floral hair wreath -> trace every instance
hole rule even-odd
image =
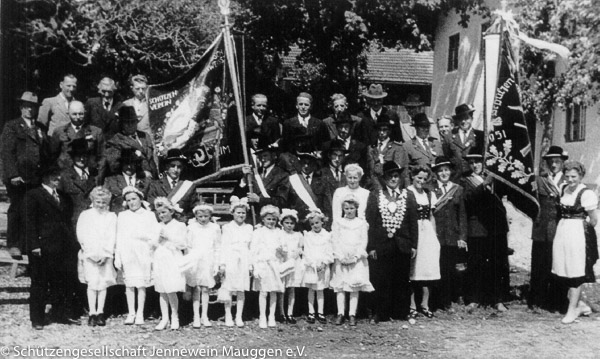
[[[178,213],[182,213],[183,211],[179,206],[176,202],[176,204],[172,204],[170,200],[168,198],[164,197],[157,197],[154,202],[155,208],[167,208]]]
[[[318,208],[314,208],[310,210],[310,212],[306,217],[306,221],[309,221],[314,218],[319,218],[324,221],[328,220],[327,219],[327,218],[323,212],[319,209]]]
[[[246,197],[240,198],[236,196],[231,196],[230,199],[230,213],[234,212],[236,208],[241,207],[246,208],[244,209],[249,210],[250,207],[248,203],[248,199]]]
[[[284,208],[281,213],[280,220],[280,225],[283,221],[283,220],[290,217],[294,219],[297,224],[298,220],[298,213],[296,210],[292,209]]]
[[[144,199],[144,194],[137,188],[133,186],[126,186],[122,191],[122,197],[124,198],[127,194],[134,193],[138,194],[140,197],[140,199]]]
[[[271,214],[278,218],[280,217],[280,212],[279,208],[273,205],[266,205],[262,207],[260,211],[260,217],[263,218],[267,215]]]
[[[212,215],[214,212],[214,208],[211,206],[207,204],[199,204],[195,206],[192,211],[195,215],[197,211],[206,211],[210,213]]]

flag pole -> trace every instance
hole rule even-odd
[[[223,34],[226,56],[227,61],[231,78],[235,102],[241,141],[243,152],[244,163],[246,166],[250,166],[243,113],[243,104],[240,92],[240,87],[233,48],[233,42],[231,37],[230,26],[228,16],[230,13],[230,0],[218,0],[220,11],[224,18]],[[245,179],[247,183],[249,192],[253,193],[253,185],[249,174],[247,174]],[[251,205],[253,223],[255,220],[254,207]]]

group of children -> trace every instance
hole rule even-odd
[[[349,325],[355,326],[359,291],[374,291],[370,282],[366,248],[368,223],[357,215],[360,202],[351,194],[342,199],[343,218],[334,220],[331,233],[322,227],[326,219],[320,209],[311,210],[306,219],[311,229],[303,233],[295,231],[299,220],[297,211],[289,209],[280,209],[272,205],[266,205],[260,209],[261,224],[254,227],[245,221],[250,207],[245,198],[232,197],[230,209],[233,220],[222,226],[212,221],[213,208],[205,203],[193,207],[194,218],[186,225],[173,217],[180,209],[164,197],[156,198],[154,205],[156,214],[148,209],[142,193],[134,187],[126,187],[122,192],[127,209],[117,215],[108,211],[110,192],[102,187],[96,187],[91,193],[92,207],[82,213],[77,225],[77,235],[81,246],[79,272],[80,280],[88,285],[89,324],[103,326],[106,322],[103,311],[107,288],[116,284],[125,284],[128,310],[125,324],[144,324],[143,312],[147,287],[153,286],[160,295],[161,320],[154,329],[163,330],[170,324],[171,329],[179,329],[177,292],[186,292],[186,285],[193,288],[193,328],[212,326],[208,316],[209,290],[216,286],[216,279],[221,282],[217,300],[225,305],[225,326],[245,326],[242,317],[246,291],[259,291],[259,327],[276,327],[275,313],[279,296],[280,310],[285,322],[294,324],[293,310],[296,297],[295,288],[308,287],[308,323],[326,322],[324,315],[324,289],[332,288],[336,294],[338,313],[336,324],[341,324],[345,316],[346,293],[349,295]],[[232,297],[236,297],[236,314],[234,322],[232,310]]]

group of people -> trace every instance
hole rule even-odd
[[[159,293],[161,320],[155,329],[179,328],[179,294],[192,291],[193,327],[210,326],[208,307],[210,290],[218,287],[218,301],[224,303],[226,326],[244,326],[242,314],[252,315],[258,302],[260,328],[276,326],[276,319],[292,324],[307,303],[307,322],[327,322],[324,315],[337,310],[335,325],[346,321],[346,293],[349,301],[348,322],[353,327],[361,316],[375,322],[397,319],[432,318],[436,310],[452,310],[453,303],[492,306],[502,312],[510,290],[506,210],[483,166],[484,132],[472,128],[474,108],[467,104],[457,105],[452,116],[439,117],[437,124],[427,117],[418,96],[409,95],[404,105],[410,117],[409,124],[400,121],[396,113],[382,105],[387,93],[376,83],[363,93],[368,108],[356,115],[349,114],[346,96],[335,93],[331,98],[332,115],[323,121],[311,115],[313,96],[302,91],[296,99],[297,115],[283,121],[269,115],[267,96],[258,93],[251,98],[252,113],[245,119],[250,164],[243,167],[243,177],[232,191],[230,209],[233,220],[222,226],[212,221],[213,208],[197,196],[194,182],[185,176],[188,160],[181,150],[172,147],[159,161],[149,126],[145,76],[137,75],[130,78],[134,97],[120,104],[113,98],[115,82],[105,77],[98,85],[100,96],[84,103],[75,100],[76,78],[68,74],[60,84],[60,94],[40,104],[34,94],[26,91],[19,100],[21,117],[7,123],[1,136],[4,180],[11,203],[8,215],[8,244],[12,256],[28,253],[31,282],[30,319],[35,329],[43,329],[46,303],[51,303],[54,320],[77,324],[76,302],[86,295],[89,325],[105,325],[104,306],[114,306],[119,297],[109,294],[116,284],[124,285],[127,308],[126,324],[144,324],[144,307],[153,306],[153,292]],[[581,164],[555,165],[566,157],[554,147],[546,155],[552,174],[537,179],[542,209],[553,224],[534,227],[534,239],[530,306],[543,306],[553,293],[568,293],[569,303],[565,324],[591,311],[580,299],[581,284],[593,278],[590,265],[598,258],[593,231],[597,201],[580,181],[586,171]],[[575,227],[582,227],[577,245],[566,234]],[[564,170],[568,185],[562,186],[559,174]],[[329,289],[335,291],[335,310]],[[235,296],[235,321],[232,311]]]

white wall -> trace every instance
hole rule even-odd
[[[585,141],[577,142],[565,142],[566,126],[566,112],[559,109],[555,110],[553,116],[553,124],[554,128],[553,133],[552,144],[559,146],[568,152],[569,158],[583,163],[587,172],[583,182],[588,184],[592,184],[600,187],[600,126],[598,126],[600,119],[598,112],[600,109],[598,103],[592,107],[588,107],[586,113],[586,126]]]
[[[483,63],[479,58],[479,53],[481,37],[481,24],[485,21],[480,16],[472,15],[466,29],[458,24],[460,17],[451,11],[448,16],[440,19],[438,28],[435,35],[434,63],[431,110],[433,118],[438,118],[444,115],[452,115],[456,106],[463,103],[473,104],[476,108],[474,126],[482,129],[483,111]],[[458,70],[447,72],[449,36],[460,33]]]

